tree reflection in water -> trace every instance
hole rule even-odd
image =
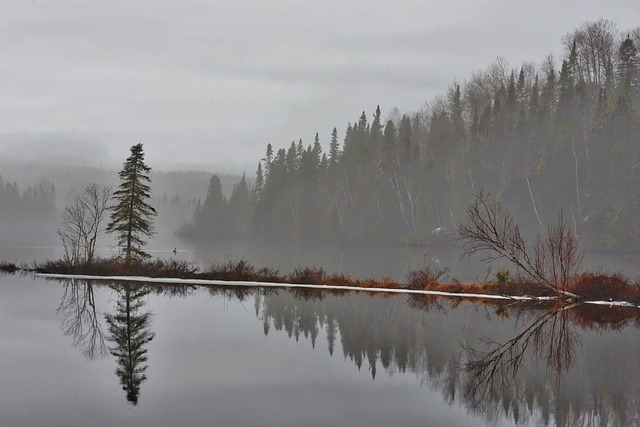
[[[359,370],[364,366],[374,380],[381,373],[412,372],[424,386],[441,392],[445,402],[462,406],[494,423],[508,417],[517,423],[528,422],[560,425],[640,425],[640,357],[640,314],[637,308],[604,308],[583,304],[493,302],[482,303],[422,296],[371,295],[344,291],[210,287],[206,290],[217,300],[246,302],[253,300],[254,315],[261,321],[265,336],[279,330],[298,341],[306,338],[315,349],[324,341],[330,356],[339,352]],[[117,374],[131,404],[137,404],[147,368],[147,345],[153,338],[150,313],[144,310],[144,297],[150,292],[169,297],[187,297],[198,292],[198,287],[139,283],[111,285],[118,295],[114,313],[105,315],[108,329],[109,352],[117,359]],[[96,310],[94,290],[100,284],[81,281],[66,281],[64,295],[58,310],[62,328],[84,355],[92,359],[105,353],[105,341]]]
[[[113,285],[112,288],[117,292],[118,296],[116,303],[115,314],[104,314],[108,327],[109,335],[108,339],[112,342],[113,346],[109,347],[110,352],[116,359],[117,365],[116,374],[119,378],[127,399],[132,405],[137,405],[139,397],[141,383],[146,380],[147,360],[147,350],[144,346],[153,339],[155,334],[150,331],[151,323],[151,317],[148,311],[142,312],[145,303],[143,299],[150,292],[142,286],[126,284],[120,285]]]
[[[557,381],[571,365],[575,357],[575,346],[581,341],[573,325],[568,317],[568,311],[579,304],[575,303],[549,308],[546,312],[538,310],[520,311],[518,316],[527,319],[534,317],[530,324],[514,337],[501,344],[489,338],[482,337],[487,350],[480,350],[465,345],[466,360],[463,364],[463,370],[469,374],[469,380],[466,387],[466,394],[475,402],[485,399],[488,393],[495,394],[513,382],[522,364],[528,349],[532,347],[535,358],[545,361],[548,372],[554,372]]]
[[[107,352],[104,335],[96,308],[93,284],[89,281],[76,279],[65,279],[63,295],[57,310],[61,328],[65,336],[71,337],[74,347],[80,350],[85,357],[90,360],[104,357]]]
[[[491,304],[417,296],[413,297],[350,295],[337,297],[325,291],[296,290],[272,296],[256,295],[256,305],[266,335],[274,328],[297,340],[305,336],[314,348],[323,331],[330,354],[334,354],[336,343],[341,344],[344,358],[352,361],[359,370],[365,362],[373,379],[380,371],[380,365],[391,375],[395,372],[414,372],[425,386],[441,392],[446,403],[461,405],[493,422],[509,417],[516,423],[528,422],[562,425],[640,425],[640,385],[638,381],[640,342],[628,343],[628,337],[638,337],[638,310],[573,304],[564,305],[499,302]],[[616,357],[624,362],[614,364]],[[586,338],[587,348],[582,348]]]

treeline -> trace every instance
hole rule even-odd
[[[214,238],[246,236],[250,226],[253,203],[250,186],[244,174],[239,182],[234,185],[229,199],[224,195],[221,180],[216,174],[211,177],[204,202],[197,199],[192,221],[180,227],[176,233],[180,237],[191,240],[202,240]]]
[[[637,246],[640,241],[640,121],[637,108],[640,104],[640,28],[622,34],[613,22],[602,20],[584,23],[562,39],[563,52],[558,61],[551,54],[538,66],[529,62],[513,69],[500,57],[484,71],[475,72],[466,83],[453,83],[445,96],[436,97],[417,112],[402,115],[393,110],[384,121],[379,107],[370,118],[363,112],[355,123],[348,125],[341,142],[336,127],[331,134],[328,152],[323,150],[317,133],[313,144],[306,145],[300,140],[276,151],[269,143],[265,157],[259,162],[254,187],[247,191],[252,207],[251,222],[233,231],[269,241],[279,240],[348,242],[422,243],[441,239],[465,217],[465,209],[473,194],[482,189],[493,194],[515,214],[527,232],[535,232],[562,207],[575,232],[592,246],[615,248]],[[221,231],[232,232],[225,222],[217,222],[221,214],[207,205],[221,205],[219,196],[210,192],[201,209],[197,209],[192,226],[193,236],[209,237]]]
[[[54,213],[56,209],[55,196],[55,187],[53,183],[44,181],[33,187],[29,187],[25,190],[21,190],[15,181],[11,182],[7,181],[0,175],[0,216],[13,215],[25,215]]]

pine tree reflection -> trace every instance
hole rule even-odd
[[[60,325],[64,335],[72,338],[74,347],[80,350],[85,357],[90,360],[104,357],[107,352],[107,348],[101,324],[97,312],[93,285],[90,281],[74,279],[65,279],[63,295],[56,312],[60,319]]]
[[[150,331],[151,321],[150,313],[141,311],[145,304],[143,298],[150,292],[140,285],[124,284],[111,286],[118,294],[116,305],[115,314],[106,314],[105,318],[108,326],[109,334],[108,338],[114,345],[109,348],[111,353],[116,359],[117,365],[116,374],[119,378],[127,399],[132,405],[137,405],[139,397],[141,383],[147,379],[145,372],[147,368],[147,350],[145,346],[153,339],[155,334]]]

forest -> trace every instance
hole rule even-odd
[[[269,142],[264,157],[258,162],[255,181],[250,184],[244,176],[227,200],[215,175],[211,179],[205,201],[197,204],[192,220],[177,232],[186,239],[204,241],[217,237],[250,237],[256,241],[354,243],[397,245],[445,244],[464,217],[469,202],[480,190],[492,194],[515,214],[525,234],[535,234],[562,208],[573,231],[587,247],[611,250],[640,248],[640,117],[637,110],[640,103],[640,27],[622,32],[614,22],[602,19],[581,24],[561,39],[561,55],[547,55],[541,63],[525,62],[513,68],[501,56],[484,69],[473,73],[465,82],[452,82],[446,93],[425,103],[419,111],[403,114],[394,108],[384,117],[379,106],[369,116],[365,111],[340,135],[337,126],[329,136],[328,150],[323,149],[318,133],[311,144],[299,140],[277,149]]]
[[[21,189],[16,181],[8,182],[0,174],[0,216],[10,216],[37,215],[55,214],[56,210],[56,198],[55,185],[51,182],[43,180],[36,186],[25,189]]]

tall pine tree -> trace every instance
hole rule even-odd
[[[124,163],[123,168],[119,173],[121,182],[117,190],[113,194],[114,204],[111,209],[110,222],[107,227],[107,232],[116,233],[121,253],[127,263],[133,259],[146,258],[151,256],[141,249],[147,243],[143,238],[153,236],[152,217],[157,215],[156,211],[147,201],[150,197],[150,188],[146,183],[150,182],[149,173],[151,168],[144,163],[144,155],[142,143],[130,147],[131,154]]]

